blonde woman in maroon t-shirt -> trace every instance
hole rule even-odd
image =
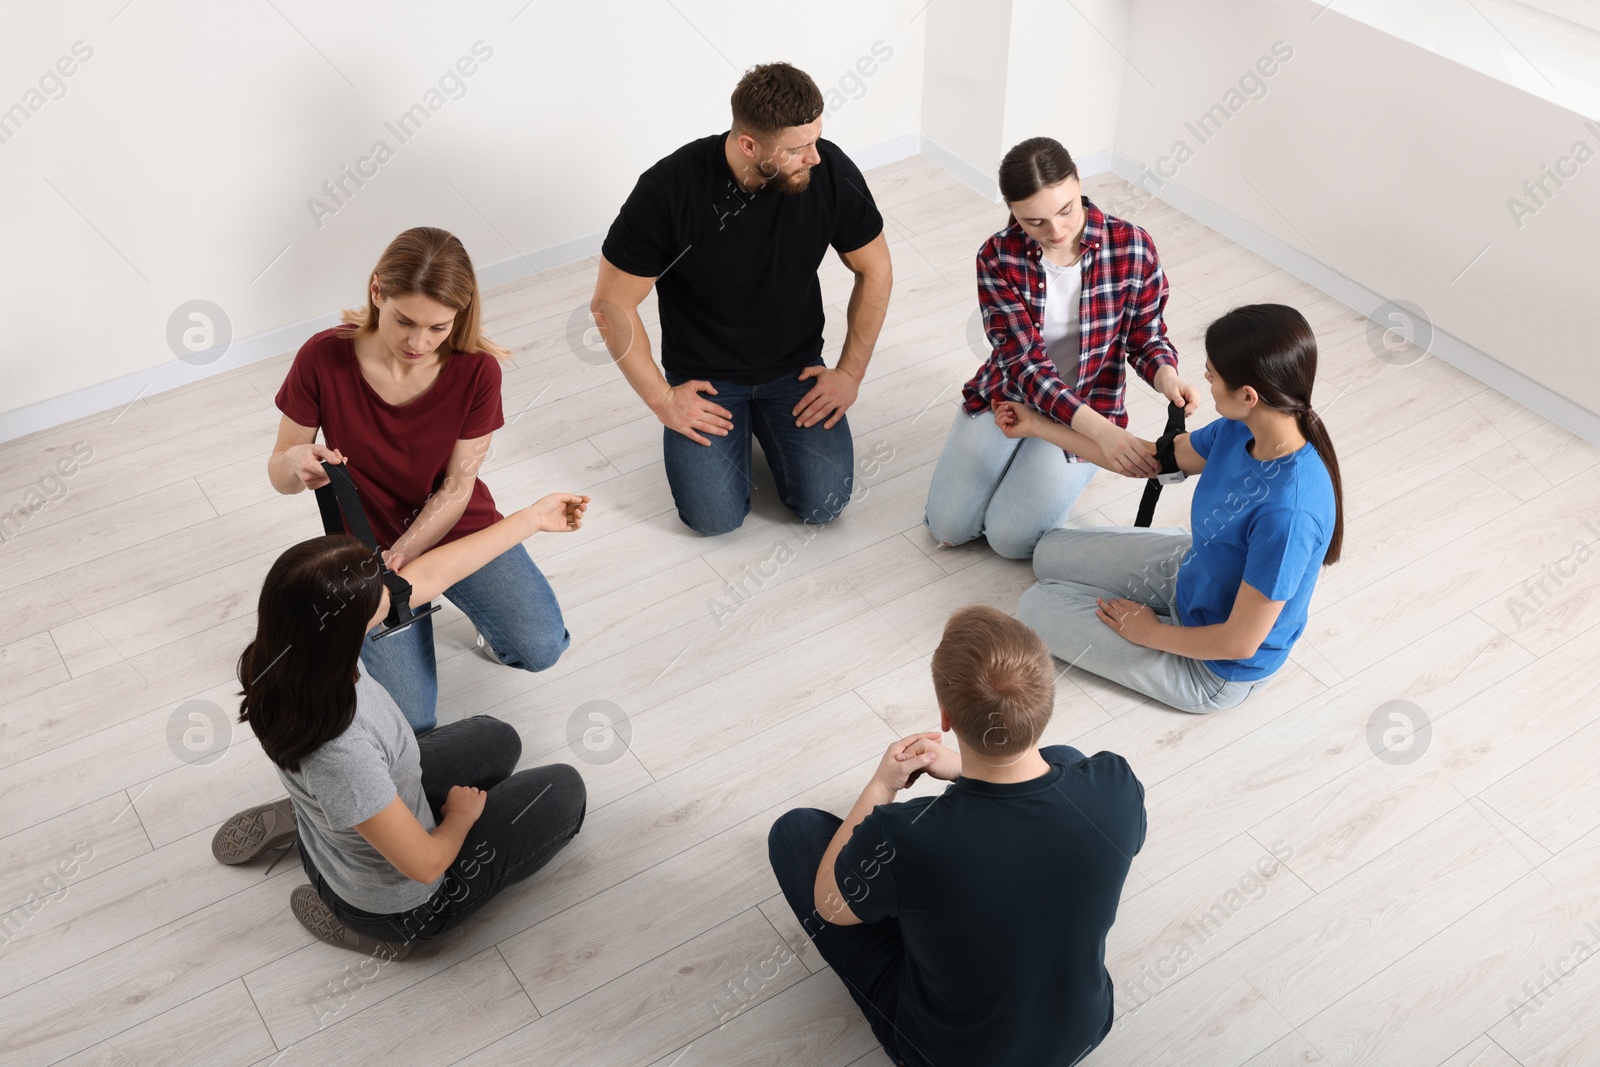
[[[369,281],[368,305],[344,312],[344,324],[316,334],[301,347],[274,402],[283,414],[268,469],[274,489],[289,495],[327,483],[321,461],[347,464],[388,567],[396,571],[431,548],[486,528],[503,518],[478,471],[495,431],[503,425],[500,361],[511,353],[482,335],[480,293],[469,257],[458,238],[441,229],[420,226],[400,234],[384,251]],[[481,653],[498,663],[538,672],[554,664],[570,642],[554,592],[520,543],[443,592],[477,626]],[[431,619],[427,617],[375,644],[369,634],[361,652],[362,667],[391,694],[418,735],[434,727],[437,683]]]

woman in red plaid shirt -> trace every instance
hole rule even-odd
[[[1177,357],[1162,319],[1169,288],[1150,235],[1137,225],[1105,214],[1082,194],[1077,168],[1067,151],[1052,138],[1036,137],[1009,150],[999,167],[998,184],[1012,216],[1008,227],[987,240],[976,257],[979,301],[992,354],[963,390],[964,403],[955,418],[930,485],[924,525],[946,547],[984,536],[999,555],[1027,560],[1045,532],[1060,527],[1098,466],[1039,438],[1008,439],[990,413],[1000,400],[1022,403],[1090,438],[1100,447],[1107,468],[1131,477],[1148,478],[1159,472],[1155,460],[1126,429],[1124,360],[1159,393],[1194,413],[1199,393],[1177,376]]]

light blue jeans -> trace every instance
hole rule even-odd
[[[523,546],[519,543],[447,589],[443,594],[469,617],[501,664],[538,672],[552,666],[571,643],[554,592]],[[390,693],[417,734],[425,733],[436,726],[437,672],[431,615],[375,642],[370,633],[365,637],[360,657],[364,669]]]
[[[1090,462],[1069,462],[1061,448],[1036,438],[1010,439],[999,429],[990,410],[970,416],[958,409],[931,480],[924,524],[936,541],[957,546],[983,535],[997,554],[1011,559],[1028,559],[1044,533],[1060,527],[1098,467]]]
[[[1163,624],[1180,625],[1175,600],[1176,576],[1193,540],[1188,530],[1117,527],[1097,529],[1058,529],[1043,536],[1034,552],[1033,563],[1038,582],[1022,595],[1016,616],[1039,633],[1053,654],[1073,666],[1187,712],[1210,712],[1235,707],[1271,678],[1247,682],[1225,680],[1202,661],[1132,643],[1097,618],[1097,598],[1126,598],[1151,607]]]

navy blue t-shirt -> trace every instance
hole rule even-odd
[[[901,1055],[911,1067],[1068,1067],[1101,1041],[1113,1025],[1113,986],[1104,965],[1105,944],[1132,858],[1143,845],[1146,826],[1143,788],[1123,757],[1105,751],[1089,758],[1063,745],[1040,750],[1052,769],[1039,779],[1004,785],[961,777],[939,795],[878,806],[857,826],[836,861],[835,878],[853,913],[865,922],[897,919],[905,946],[895,1026]]]
[[[656,279],[664,369],[688,378],[712,379],[745,385],[761,384],[799,371],[822,353],[824,316],[817,270],[829,247],[846,254],[867,245],[883,231],[883,221],[858,167],[834,143],[819,138],[815,145],[822,161],[811,169],[807,189],[791,195],[768,186],[751,193],[737,184],[724,154],[725,132],[693,141],[657,162],[640,176],[601,246],[605,259],[625,273]]]
[[[1227,621],[1243,580],[1269,600],[1285,602],[1275,624],[1255,654],[1247,659],[1203,661],[1218,675],[1229,680],[1252,681],[1267,677],[1281,667],[1306,624],[1311,596],[1337,520],[1332,480],[1319,453],[1309,442],[1288,456],[1262,461],[1249,454],[1252,433],[1244,422],[1221,417],[1189,434],[1190,445],[1207,462],[1192,496],[1191,523],[1193,542],[1178,571],[1175,597],[1180,621],[1187,627],[1217,624]]]

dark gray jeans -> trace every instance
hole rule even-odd
[[[461,922],[507,886],[528,877],[545,865],[580,830],[586,811],[586,789],[580,774],[568,764],[552,764],[512,773],[523,749],[516,729],[491,716],[479,715],[431,730],[418,738],[424,792],[438,822],[451,786],[461,785],[484,789],[488,795],[483,813],[469,831],[461,850],[432,899],[409,911],[385,915],[366,912],[348,905],[337,896],[302,850],[302,863],[311,884],[335,915],[355,932],[386,942],[432,939]]]

